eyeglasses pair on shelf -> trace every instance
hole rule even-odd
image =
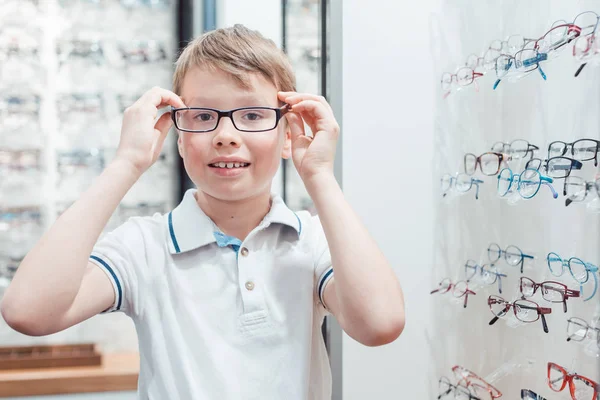
[[[580,291],[583,296],[583,285],[587,283],[590,279],[590,276],[594,281],[594,288],[592,294],[583,300],[586,301],[590,301],[595,295],[598,288],[598,279],[596,276],[599,270],[598,266],[588,263],[577,257],[571,257],[568,259],[564,259],[556,253],[550,251],[546,258],[548,267],[552,275],[559,277],[564,274],[565,269],[567,269],[574,280],[580,284]]]
[[[67,9],[76,6],[81,4],[79,3],[88,3],[89,7],[96,6],[104,6],[108,3],[114,3],[119,5],[126,9],[137,9],[142,8],[163,9],[168,7],[173,3],[169,0],[111,0],[107,1],[89,0],[60,0],[58,1],[62,8]]]
[[[499,294],[502,294],[502,278],[507,278],[506,274],[498,272],[495,263],[497,263],[502,257],[509,266],[519,266],[522,274],[523,272],[526,259],[534,259],[534,256],[526,254],[516,246],[510,245],[503,249],[497,243],[491,243],[488,247],[487,252],[489,264],[479,265],[475,260],[468,260],[465,264],[465,275],[467,282],[478,276],[481,282],[487,285],[492,285],[497,282]]]
[[[487,303],[494,317],[490,320],[489,325],[493,325],[501,318],[506,316],[511,309],[512,309],[517,320],[526,323],[531,323],[535,322],[541,318],[544,332],[548,333],[549,331],[546,320],[545,315],[552,313],[552,308],[541,307],[536,303],[532,301],[521,299],[510,302],[499,296],[491,295],[488,298]]]
[[[538,394],[531,390],[527,389],[522,389],[521,392],[521,400],[547,400],[547,399]]]
[[[469,289],[467,281],[460,281],[453,283],[449,278],[445,278],[438,284],[438,288],[431,291],[430,294],[440,293],[441,294],[451,293],[455,298],[459,298],[464,297],[463,307],[466,308],[468,303],[468,295],[476,295],[476,293]]]
[[[441,80],[441,85],[444,99],[454,90],[459,90],[472,84],[488,71],[495,70],[497,78],[493,86],[495,90],[503,78],[519,78],[529,74],[537,69],[545,81],[547,76],[539,64],[555,58],[564,50],[566,45],[574,41],[573,50],[573,56],[582,63],[574,74],[578,76],[587,63],[592,60],[596,59],[600,62],[600,41],[596,39],[599,18],[597,13],[593,11],[586,11],[577,15],[571,23],[560,19],[552,24],[550,29],[537,39],[525,37],[521,35],[511,35],[505,40],[494,40],[482,56],[473,54],[468,57],[464,67],[459,68],[455,73],[443,73]],[[480,67],[482,72],[477,72]]]
[[[562,392],[568,385],[571,400],[598,400],[600,392],[600,385],[591,379],[575,373],[570,373],[563,367],[550,361],[547,365],[547,375],[548,385],[550,389],[556,392]],[[545,398],[529,389],[521,389],[521,400],[546,400]]]
[[[556,21],[548,32],[540,39],[526,43],[521,50],[517,51],[514,55],[502,54],[496,59],[495,70],[498,78],[494,85],[494,90],[503,78],[512,75],[518,78],[537,70],[545,81],[546,76],[539,63],[548,61],[558,57],[566,45],[575,41],[572,50],[572,54],[581,64],[575,73],[575,78],[579,75],[587,63],[594,58],[600,61],[600,50],[596,37],[598,27],[599,15],[592,11],[588,11],[578,15],[572,23],[562,20]]]
[[[554,180],[550,177],[542,175],[538,170],[529,168],[519,174],[515,174],[510,168],[503,168],[498,175],[497,191],[498,197],[506,197],[515,193],[517,193],[524,199],[530,199],[537,195],[542,185],[547,186],[550,190],[554,199],[558,198],[558,194],[552,185]]]
[[[495,142],[490,151],[478,156],[470,152],[464,155],[464,170],[466,174],[473,175],[479,166],[482,175],[491,176],[498,174],[503,164],[509,161],[530,158],[525,167],[539,170],[543,167],[546,172],[553,178],[563,178],[569,176],[572,169],[582,169],[582,161],[589,161],[594,160],[594,166],[598,166],[598,154],[600,150],[600,141],[595,139],[583,138],[572,142],[554,141],[549,144],[546,159],[534,158],[534,154],[540,148],[524,139],[516,139],[510,142]]]
[[[556,392],[561,392],[568,387],[572,400],[598,400],[600,393],[600,385],[596,382],[575,372],[571,373],[565,368],[553,362],[549,362],[547,366],[547,372],[548,384],[551,389]]]
[[[565,284],[553,281],[546,281],[538,283],[532,279],[527,277],[520,277],[519,288],[522,299],[533,297],[539,288],[543,299],[552,303],[562,303],[564,313],[567,313],[567,300],[570,298],[580,298],[580,291],[569,289]]]
[[[471,282],[474,278],[478,278],[481,283],[488,285],[492,285],[498,282],[498,290],[501,295],[502,292],[502,278],[506,278],[508,275],[498,272],[498,271],[494,264],[487,264],[479,265],[476,261],[472,260],[468,260],[465,264],[465,276],[467,282]]]
[[[495,324],[499,318],[505,317],[512,307],[516,319],[522,322],[529,323],[535,322],[541,318],[544,332],[549,333],[545,315],[552,313],[552,308],[542,307],[537,303],[526,299],[534,296],[539,289],[543,299],[551,303],[563,303],[563,312],[567,313],[567,300],[570,298],[577,298],[581,296],[579,291],[570,289],[565,285],[559,282],[550,281],[536,282],[530,278],[526,277],[520,277],[519,289],[522,297],[523,298],[510,302],[498,296],[492,295],[488,296],[488,306],[495,317],[489,322],[489,326]]]
[[[442,197],[445,197],[453,190],[458,193],[465,193],[470,191],[474,187],[476,188],[475,197],[477,199],[479,199],[479,192],[480,184],[484,183],[483,180],[477,179],[470,176],[464,173],[459,173],[454,176],[449,174],[445,174],[441,179],[441,185]]]
[[[600,175],[593,181],[589,181],[577,176],[569,176],[572,169],[581,169],[581,162],[562,157],[556,157],[548,161],[555,162],[552,167],[546,167],[552,175],[559,175],[556,177],[542,175],[537,169],[527,168],[520,174],[516,174],[509,168],[503,169],[498,176],[497,193],[498,197],[506,197],[517,192],[523,199],[531,199],[538,193],[542,185],[548,186],[555,200],[560,196],[552,184],[556,178],[564,178],[563,187],[563,195],[565,198],[565,206],[569,206],[573,203],[581,203],[594,196],[600,200]]]
[[[439,392],[438,399],[443,399],[447,396],[453,393],[455,399],[468,400],[493,400],[502,397],[502,393],[496,388],[482,378],[464,367],[457,365],[451,368],[458,383],[455,386],[446,376],[439,379]]]
[[[107,51],[106,46],[111,45],[99,38],[89,38],[81,36],[75,36],[74,38],[64,39],[59,42],[57,48],[57,53],[60,67],[67,63],[74,61],[84,61],[95,66],[102,66],[108,63],[106,57]],[[116,44],[116,50],[120,55],[122,61],[127,65],[164,63],[168,61],[168,53],[164,44],[155,40],[149,39],[136,39],[138,40],[120,42]]]
[[[599,350],[600,348],[600,319],[596,320],[595,324],[588,324],[585,320],[576,317],[568,318],[567,329],[567,341],[583,342],[586,338],[592,340],[595,333],[595,341]]]
[[[41,171],[42,165],[41,154],[41,150],[36,149],[20,150],[16,150],[0,149],[0,177],[6,174],[10,174],[16,171],[21,172],[35,171],[37,172]]]

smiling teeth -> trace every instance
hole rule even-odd
[[[234,168],[245,167],[249,164],[247,163],[232,162],[228,163],[222,162],[217,163],[211,164],[212,166],[222,168]]]

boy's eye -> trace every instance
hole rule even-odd
[[[199,113],[194,116],[195,121],[196,120],[203,121],[210,121],[213,117],[214,116],[210,113]]]
[[[243,115],[243,119],[245,120],[252,121],[256,121],[260,120],[263,116],[259,113],[255,111],[251,111],[253,112],[248,112]]]

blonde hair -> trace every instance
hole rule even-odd
[[[192,68],[197,66],[217,69],[229,74],[243,89],[250,89],[251,85],[249,77],[249,73],[259,73],[276,87],[278,91],[295,91],[295,76],[291,65],[286,55],[275,44],[272,40],[266,38],[257,31],[251,30],[240,24],[236,24],[232,27],[219,29],[207,32],[191,41],[184,49],[177,60],[173,81],[173,91],[181,96],[182,84],[186,73]]]

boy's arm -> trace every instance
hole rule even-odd
[[[291,92],[279,92],[279,99],[292,106],[291,113],[286,114],[292,141],[292,155],[294,163],[316,207],[329,247],[335,277],[326,285],[323,297],[324,302],[347,334],[363,344],[372,346],[386,344],[396,339],[404,329],[405,319],[403,294],[398,280],[392,268],[368,232],[346,200],[333,175],[333,166],[339,126],[327,101],[321,96]],[[305,121],[314,133],[312,138],[305,135],[304,128]]]
[[[306,186],[318,212],[329,247],[334,273],[332,280],[327,284],[323,296],[324,302],[346,333],[363,344],[370,346],[377,346],[392,342],[399,336],[404,327],[404,303],[402,291],[396,275],[377,245],[346,200],[332,173],[331,175],[315,176]]]
[[[115,295],[111,282],[103,271],[88,261],[93,248],[109,219],[125,195],[146,169],[156,161],[171,125],[168,113],[155,121],[159,108],[169,105],[184,107],[180,98],[175,93],[154,87],[126,111],[116,158],[103,172],[94,183],[69,209],[64,212],[24,258],[4,295],[0,308],[3,317],[12,328],[24,334],[39,336],[61,331],[110,307]]]

